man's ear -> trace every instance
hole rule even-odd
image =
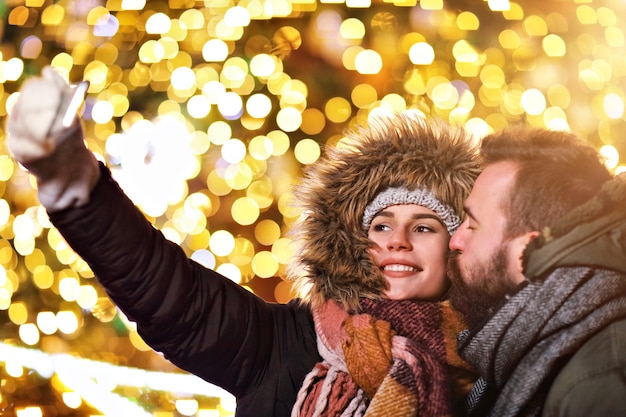
[[[523,234],[511,240],[511,250],[514,255],[515,263],[515,271],[522,273],[523,271],[523,253],[530,241],[540,235],[540,231],[531,231]]]

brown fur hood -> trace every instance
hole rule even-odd
[[[369,241],[361,223],[366,206],[382,191],[389,187],[428,188],[439,199],[454,209],[459,216],[463,217],[463,204],[479,171],[477,156],[470,137],[461,129],[456,129],[439,122],[428,121],[406,113],[372,119],[368,127],[354,129],[346,133],[347,141],[325,149],[325,154],[315,163],[306,168],[301,183],[295,188],[296,206],[302,210],[302,216],[292,229],[291,236],[296,245],[296,255],[288,270],[303,300],[318,305],[330,299],[337,301],[346,308],[356,308],[360,297],[379,298],[385,289],[385,280],[368,252]]]

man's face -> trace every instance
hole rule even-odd
[[[513,162],[499,162],[487,166],[477,179],[472,191],[465,204],[467,218],[451,238],[449,248],[457,253],[451,258],[449,275],[452,282],[449,297],[452,305],[464,315],[468,325],[472,328],[485,322],[505,300],[507,294],[511,294],[524,278],[521,269],[521,257],[525,244],[518,238],[504,239],[507,215],[501,202],[509,196],[509,191],[513,185],[517,170]]]
[[[507,267],[509,261],[507,245],[497,249],[493,255],[485,261],[474,265],[462,267],[459,261],[458,253],[453,255],[449,260],[448,274],[451,281],[451,285],[448,294],[449,299],[453,307],[461,312],[470,329],[477,330],[504,304],[507,295],[513,293],[517,286]]]

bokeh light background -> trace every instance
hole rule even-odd
[[[478,138],[514,122],[572,131],[601,149],[611,170],[622,171],[626,149],[624,105],[626,94],[625,0],[457,1],[303,0],[150,0],[1,0],[0,5],[0,139],[5,139],[4,122],[22,82],[50,64],[71,82],[89,80],[88,98],[81,109],[88,147],[110,166],[125,191],[167,238],[180,244],[190,257],[218,271],[270,301],[287,302],[292,296],[290,283],[282,278],[291,254],[287,230],[298,214],[289,207],[290,188],[298,179],[301,167],[316,161],[325,146],[337,145],[346,126],[365,123],[375,113],[409,110],[464,126]],[[77,257],[50,224],[38,202],[33,179],[11,160],[3,144],[0,158],[0,416],[232,416],[235,403],[228,394],[178,370],[144,344],[132,324],[114,308],[84,262]]]

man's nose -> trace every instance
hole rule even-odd
[[[451,237],[449,241],[449,248],[454,251],[463,252],[465,236],[467,229],[468,223],[466,219],[459,227]]]

